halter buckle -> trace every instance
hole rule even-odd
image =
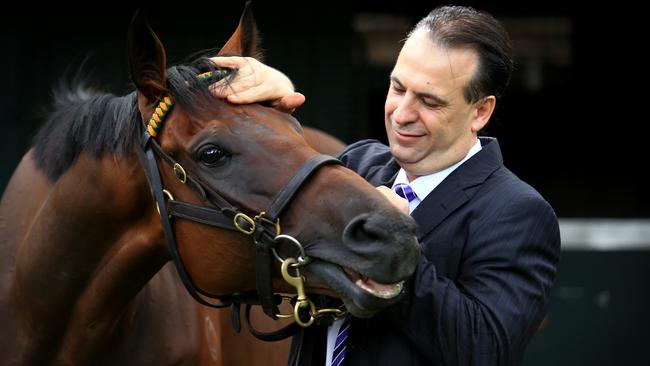
[[[174,173],[177,178],[180,182],[184,184],[187,180],[187,176],[186,172],[182,166],[178,163],[174,163],[173,168]]]
[[[241,232],[247,235],[251,235],[255,232],[256,228],[256,222],[251,218],[247,215],[239,211],[233,218],[233,223],[236,228]],[[248,225],[248,227],[243,227],[245,226],[240,225],[240,220],[238,219],[244,220],[242,221]]]
[[[281,231],[280,223],[280,219],[278,217],[275,222],[271,220],[266,217],[266,212],[262,211],[264,212],[261,212],[252,219],[259,224],[261,224],[266,223],[273,226],[275,228],[276,234],[277,235],[279,235]]]

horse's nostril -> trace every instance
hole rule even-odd
[[[359,243],[359,242],[376,241],[381,240],[384,235],[379,231],[373,228],[376,225],[369,225],[369,214],[363,214],[356,217],[350,221],[344,230],[343,237],[354,242]]]
[[[346,245],[355,252],[361,252],[370,254],[369,247],[374,250],[393,251],[410,251],[415,235],[416,227],[411,217],[403,215],[399,215],[392,212],[383,211],[370,214],[362,214],[352,219],[343,232],[343,240]],[[389,245],[382,248],[377,248],[376,245]],[[375,251],[373,255],[378,255]]]
[[[394,211],[380,211],[369,214],[363,214],[356,217],[347,225],[343,233],[342,241],[346,249],[345,258],[340,264],[350,267],[361,274],[381,283],[393,283],[405,279],[413,272],[420,252],[418,243],[415,233],[416,229],[413,219],[409,216],[398,214]]]
[[[362,214],[352,219],[345,229],[343,235],[344,239],[348,239],[355,242],[380,241],[388,241],[392,242],[411,239],[415,234],[416,228],[414,221],[410,216],[400,215],[383,211],[370,214]]]

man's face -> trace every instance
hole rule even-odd
[[[468,48],[446,49],[432,42],[426,30],[418,30],[406,42],[401,51],[391,75],[391,81],[385,104],[385,125],[392,154],[407,173],[410,179],[439,171],[461,160],[467,153],[476,140],[476,133],[484,124],[477,120],[477,103],[468,104],[463,97],[463,88],[471,78],[478,64],[478,58],[474,50]]]

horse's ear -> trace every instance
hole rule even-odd
[[[151,101],[155,100],[166,94],[167,91],[166,56],[164,48],[161,42],[149,25],[142,12],[137,12],[132,19],[129,29],[127,42],[129,62],[129,69],[132,80],[141,94]]]
[[[232,56],[232,55],[253,57],[261,61],[262,57],[262,53],[260,47],[259,48],[260,39],[255,21],[251,9],[250,0],[246,2],[246,3],[237,28],[230,38],[218,53],[218,56]]]

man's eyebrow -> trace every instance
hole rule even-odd
[[[434,94],[429,93],[425,92],[415,92],[415,95],[420,99],[428,99],[432,100],[437,104],[444,107],[449,105],[449,102],[442,98]],[[391,82],[397,84],[400,88],[404,89],[404,86],[399,79],[395,76],[391,75],[390,78]]]

